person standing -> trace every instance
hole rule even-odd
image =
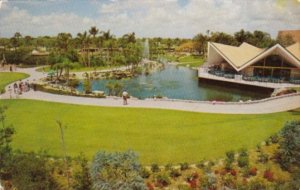
[[[14,92],[15,94],[18,93],[18,84],[16,83],[14,83],[13,88],[14,88]]]
[[[128,104],[127,100],[128,96],[128,92],[127,91],[123,91],[122,95],[123,99],[123,105],[127,105]]]

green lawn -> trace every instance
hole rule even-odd
[[[13,147],[27,151],[37,151],[45,148],[51,155],[62,155],[59,130],[55,121],[59,120],[66,124],[65,136],[68,154],[72,156],[77,156],[80,152],[84,152],[90,159],[98,150],[117,151],[121,151],[131,149],[139,153],[141,161],[145,164],[158,163],[160,164],[186,162],[193,163],[197,162],[204,158],[208,159],[222,157],[226,151],[243,147],[252,148],[269,136],[277,132],[283,125],[288,120],[299,118],[300,112],[286,112],[273,114],[257,115],[233,115],[198,113],[153,109],[121,108],[98,107],[63,104],[29,100],[0,100],[0,104],[8,105],[7,118],[7,123],[13,123],[16,129],[16,134],[13,140]]]
[[[29,75],[23,73],[9,72],[0,72],[0,93],[4,91],[5,86],[15,81],[23,79],[28,77]]]
[[[178,65],[185,66],[193,67],[197,67],[201,66],[204,62],[204,59],[202,57],[198,56],[189,55],[191,56],[187,56],[179,58],[179,62],[180,64]]]

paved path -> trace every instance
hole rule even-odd
[[[99,98],[92,98],[69,96],[52,94],[38,91],[30,91],[19,96],[19,98],[24,99],[42,100],[45,101],[65,103],[98,106],[121,107],[149,108],[169,109],[177,110],[197,112],[220,113],[248,114],[261,114],[279,112],[295,109],[300,107],[300,93],[278,97],[265,99],[264,100],[254,101],[250,103],[226,103],[220,102],[214,103],[206,101],[197,101],[175,100],[157,100],[149,99],[145,100],[131,99],[128,100],[129,105],[125,106],[122,105],[122,99],[120,98],[109,97],[101,99]],[[36,80],[46,75],[42,74],[44,73],[36,72],[34,67],[29,69],[18,69],[18,72],[22,72],[27,73],[31,75],[27,80]],[[4,94],[2,94],[0,99],[8,99],[9,97],[8,91]]]

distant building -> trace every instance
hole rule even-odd
[[[295,42],[299,42],[300,44],[300,30],[281,30],[283,31],[279,31],[278,34],[278,38],[281,37],[287,36],[291,36]]]
[[[268,83],[287,83],[300,84],[300,43],[296,43],[285,48],[279,44],[277,44],[272,47],[264,49],[258,48],[247,43],[243,43],[239,47],[210,42],[208,44],[208,55],[207,62],[201,71],[207,72],[207,75],[201,74],[199,68],[199,77],[205,77],[211,79],[216,79],[218,80],[222,78],[233,79],[233,82],[246,81],[252,81],[255,83],[259,82]]]

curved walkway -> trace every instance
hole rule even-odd
[[[119,107],[149,108],[167,109],[197,112],[217,113],[240,114],[261,114],[279,112],[291,110],[295,109],[300,108],[300,93],[293,94],[277,97],[269,98],[261,100],[249,102],[239,103],[241,102],[218,102],[214,103],[207,101],[198,101],[176,100],[163,100],[145,99],[147,100],[129,99],[128,101],[128,105],[124,106],[122,104],[122,99],[114,97],[100,98],[91,98],[71,96],[61,95],[52,94],[38,91],[30,91],[19,96],[20,99],[27,99],[40,100],[54,102],[66,103],[84,105],[100,106]],[[22,72],[26,73],[30,75],[30,77],[26,79],[31,81],[40,79],[46,75],[40,72],[35,71],[37,68],[30,68],[26,69],[18,69],[18,72]],[[7,93],[1,95],[0,99],[8,99],[9,97],[8,91]]]

